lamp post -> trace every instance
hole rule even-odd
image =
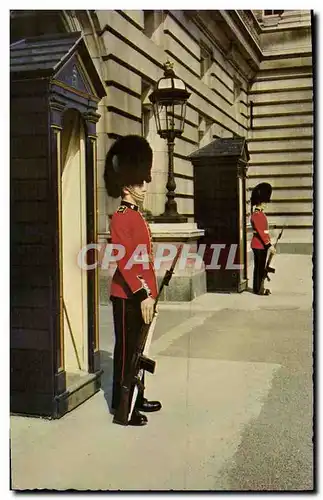
[[[186,109],[186,104],[190,94],[187,90],[184,82],[175,76],[172,63],[168,61],[164,64],[164,75],[157,83],[156,87],[149,97],[152,104],[153,108],[157,131],[160,137],[167,140],[168,152],[168,178],[166,186],[167,190],[167,199],[164,213],[154,218],[154,221],[168,223],[183,222],[187,222],[187,218],[177,213],[177,204],[175,200],[175,193],[176,185],[174,177],[174,162],[173,164],[175,138],[182,135],[184,128]]]

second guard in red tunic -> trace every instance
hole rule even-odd
[[[268,220],[264,212],[265,204],[269,202],[270,200],[272,189],[271,185],[267,183],[258,184],[253,190],[251,197],[251,205],[252,209],[251,222],[253,230],[253,235],[251,243],[251,247],[253,251],[254,257],[253,291],[255,294],[262,295],[269,295],[270,293],[269,289],[264,289],[264,276],[268,250],[274,253],[276,249],[272,246],[269,231]]]

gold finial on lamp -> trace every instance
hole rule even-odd
[[[167,60],[163,66],[164,71],[164,75],[167,77],[168,76],[173,76],[174,74],[174,63],[170,62],[172,61]]]

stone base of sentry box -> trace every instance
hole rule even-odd
[[[160,297],[160,301],[174,302],[191,301],[197,297],[207,292],[206,285],[206,275],[205,271],[196,271],[186,276],[177,276],[173,277],[169,285],[164,287],[163,291]],[[159,275],[158,280],[158,286],[160,286],[163,277]]]
[[[103,371],[101,369],[93,373],[89,373],[81,372],[76,374],[66,373],[66,390],[61,394],[55,397],[53,394],[39,393],[36,392],[31,394],[24,392],[12,391],[10,399],[10,404],[11,414],[27,417],[39,417],[49,419],[59,419],[86,401],[100,390],[101,386],[101,378]]]

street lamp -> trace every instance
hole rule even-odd
[[[190,94],[187,90],[184,82],[175,76],[172,63],[168,61],[164,65],[164,75],[157,83],[155,90],[150,94],[149,98],[153,106],[153,108],[157,131],[160,137],[167,140],[168,150],[168,178],[166,186],[167,190],[167,199],[164,213],[153,219],[159,222],[169,223],[182,222],[187,222],[187,218],[177,213],[177,204],[175,200],[175,193],[176,185],[174,177],[174,166],[173,162],[175,138],[182,135],[184,127],[186,111],[186,104]]]

